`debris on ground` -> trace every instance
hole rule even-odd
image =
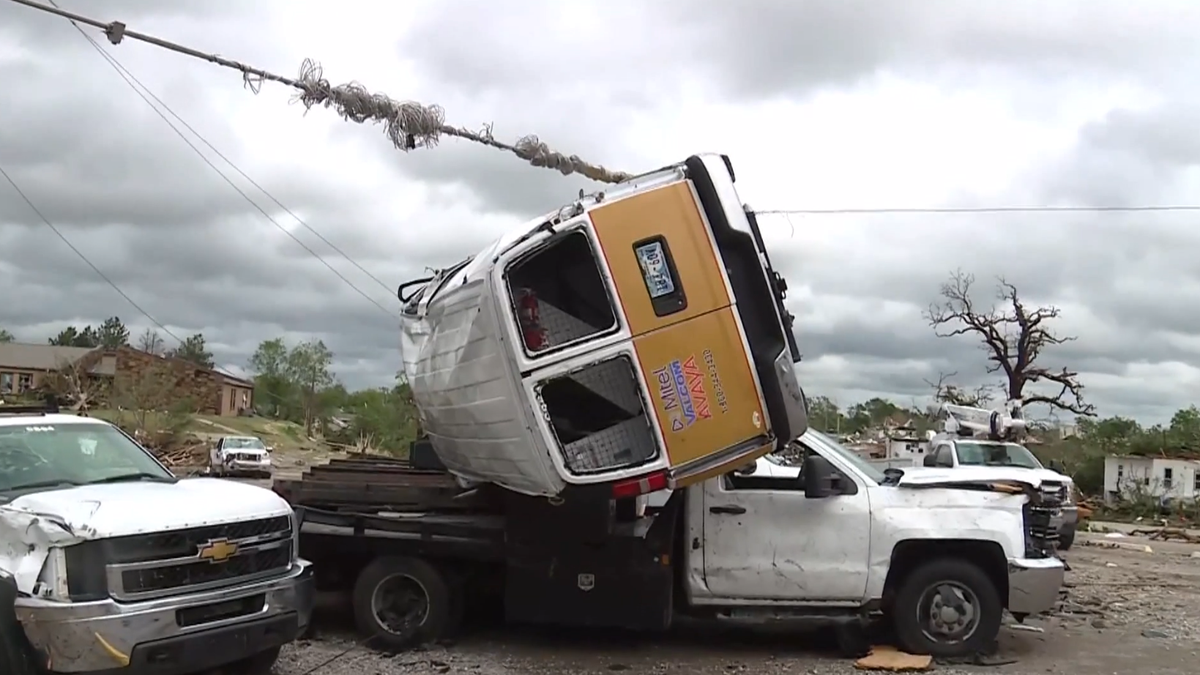
[[[1111,541],[1089,540],[1082,540],[1079,544],[1085,546],[1101,548],[1129,550],[1144,553],[1153,553],[1153,549],[1147,545],[1128,542]]]
[[[900,651],[894,647],[883,645],[871,647],[869,654],[855,661],[855,668],[862,670],[882,670],[898,672],[911,671],[921,671],[929,669],[932,663],[932,658],[928,655],[916,655]]]
[[[1174,540],[1194,544],[1200,544],[1200,536],[1192,534],[1183,528],[1177,527],[1162,527],[1158,528],[1142,528],[1131,530],[1129,534],[1136,536],[1144,536],[1151,540],[1162,541],[1169,541]]]

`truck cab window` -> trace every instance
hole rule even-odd
[[[527,352],[534,355],[579,340],[608,332],[616,327],[615,307],[602,276],[596,254],[585,231],[575,230],[562,235],[512,265],[506,274],[508,289],[517,323]]]
[[[935,466],[942,467],[952,467],[954,463],[953,460],[953,448],[949,445],[941,445],[938,449],[935,459]]]
[[[639,392],[632,362],[626,355],[593,364],[564,375],[551,378],[538,385],[538,394],[568,470],[577,476],[643,464],[654,458],[658,452],[652,426]]]

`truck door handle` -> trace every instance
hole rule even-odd
[[[745,507],[734,505],[725,505],[723,506],[714,506],[709,508],[710,513],[717,514],[727,514],[736,515],[745,514],[747,510]]]

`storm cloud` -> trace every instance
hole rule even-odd
[[[556,149],[624,171],[649,170],[704,150],[732,156],[744,200],[764,210],[1009,205],[1095,206],[1192,203],[1200,185],[1200,133],[1194,125],[1200,8],[1191,2],[1092,2],[825,0],[810,2],[584,2],[448,0],[394,4],[291,2],[62,0],[62,7],[291,76],[305,57],[318,58],[332,82],[357,80],[375,92],[444,106],[451,124],[491,130],[506,142],[532,132]],[[114,47],[94,28],[88,34],[186,122],[154,111],[67,21],[12,3],[0,2],[0,80],[11,88],[0,113],[0,164],[44,215],[139,305],[179,336],[203,331],[222,366],[241,367],[261,339],[321,337],[336,352],[335,371],[350,386],[385,384],[399,367],[394,285],[469,255],[506,229],[567,202],[591,183],[531,166],[499,151],[449,139],[432,149],[404,153],[390,146],[379,127],[347,123],[328,110],[302,111],[286,87],[268,84],[256,96],[235,72],[130,40]],[[1100,412],[1160,420],[1200,396],[1200,317],[1190,309],[1200,301],[1200,212],[1119,212],[763,215],[773,259],[789,281],[806,389],[846,404],[877,394],[905,403],[924,399],[940,372],[956,372],[964,385],[991,382],[979,344],[969,338],[937,339],[922,315],[952,269],[975,273],[980,303],[990,302],[995,278],[1003,275],[1030,301],[1060,306],[1059,332],[1079,338],[1045,354],[1046,365],[1076,368]],[[64,326],[119,315],[138,330],[150,324],[65,246],[5,183],[0,181],[0,327],[38,343]],[[208,143],[269,192],[284,209],[233,170]],[[367,275],[305,227],[310,226],[371,274]]]

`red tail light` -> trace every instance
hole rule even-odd
[[[669,484],[667,472],[663,470],[652,474],[615,483],[612,489],[612,494],[614,499],[634,497],[668,488]]]

